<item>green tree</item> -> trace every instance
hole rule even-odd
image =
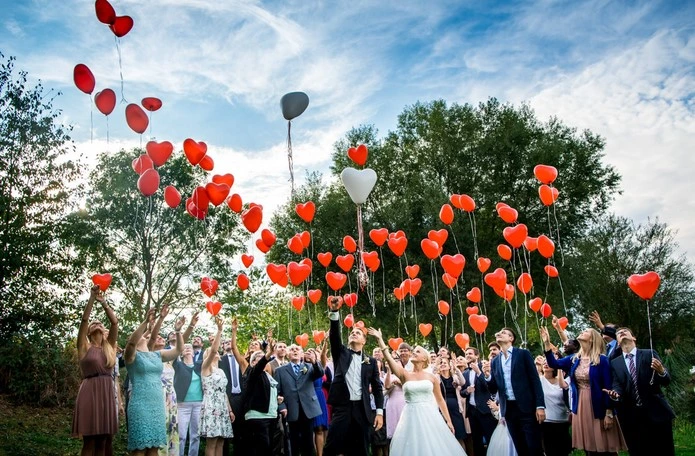
[[[336,178],[345,167],[353,166],[345,154],[348,147],[363,143],[369,146],[368,166],[377,172],[379,179],[363,210],[364,231],[385,226],[390,232],[403,229],[408,237],[407,263],[420,265],[423,284],[415,306],[399,307],[391,291],[401,283],[406,259],[399,260],[385,248],[383,254],[384,286],[378,273],[374,279],[373,302],[377,304],[376,317],[369,320],[395,335],[404,321],[413,331],[416,321],[440,322],[431,345],[451,340],[451,322],[445,335],[445,322],[436,315],[438,299],[450,300],[456,315],[455,328],[460,331],[459,299],[465,307],[465,292],[473,286],[481,286],[481,275],[475,266],[477,255],[493,259],[493,268],[504,267],[512,278],[510,263],[501,261],[496,253],[496,246],[504,241],[501,232],[505,225],[497,216],[494,209],[497,202],[503,201],[520,211],[519,221],[528,225],[530,236],[549,235],[566,251],[582,236],[591,221],[605,212],[618,188],[620,177],[612,167],[602,162],[604,141],[590,131],[578,132],[555,118],[541,123],[527,105],[516,107],[491,99],[477,106],[453,104],[449,106],[442,100],[407,107],[399,117],[396,129],[380,139],[374,127],[364,126],[351,130],[334,147],[332,171],[334,178],[328,186],[322,186],[320,176],[310,180],[271,222],[282,242],[307,227],[293,212],[295,203],[311,198],[318,205],[314,224],[314,252],[327,251],[342,253],[341,240],[344,234],[357,235],[355,209]],[[420,249],[420,242],[431,229],[447,228],[438,218],[440,209],[453,193],[467,193],[476,200],[477,251],[471,233],[472,219],[458,211],[442,254],[463,253],[468,263],[453,298],[441,282],[442,267],[426,259]],[[560,171],[556,183],[561,195],[555,207],[556,218],[539,202],[533,167],[540,163],[554,166]],[[485,292],[491,329],[499,328],[509,316],[509,310],[488,288]],[[543,267],[548,262],[533,253],[528,264],[536,281],[536,294],[546,297]],[[297,257],[284,249],[273,249],[268,256],[270,261],[286,262]],[[356,310],[359,315],[373,314],[367,294],[362,292]],[[547,294],[547,300],[561,307],[561,289],[553,281]],[[522,298],[512,304],[520,317],[524,314]],[[322,278],[325,270],[314,263],[314,278]],[[562,274],[560,248],[555,256]],[[438,294],[433,291],[432,274],[436,279]],[[367,250],[375,249],[365,234]],[[515,275],[520,273],[520,262],[516,260]],[[535,318],[529,318],[528,324],[535,326]],[[417,309],[417,317],[408,309]],[[400,313],[406,320],[396,318]]]
[[[60,337],[68,330],[75,315],[76,290],[72,282],[74,277],[73,262],[65,216],[73,207],[80,190],[74,183],[79,171],[78,163],[74,159],[74,147],[69,136],[69,129],[56,122],[60,112],[52,108],[52,98],[58,95],[45,91],[40,82],[32,87],[27,83],[27,72],[14,72],[14,58],[9,58],[0,67],[0,339],[9,343],[13,336]]]
[[[168,301],[174,310],[193,307],[204,308],[205,297],[199,286],[202,277],[208,276],[220,282],[219,294],[235,285],[236,272],[232,259],[248,236],[239,223],[239,217],[224,204],[216,208],[211,206],[208,216],[202,221],[192,218],[184,209],[185,201],[173,210],[164,204],[161,190],[149,198],[143,197],[136,187],[138,176],[131,167],[131,161],[144,151],[136,150],[100,154],[96,168],[90,175],[91,188],[88,195],[86,208],[71,215],[79,258],[87,269],[94,272],[110,272],[114,277],[112,288],[123,296],[123,301],[118,310],[120,318],[131,325],[141,321],[149,307],[158,307]],[[161,189],[171,184],[180,191],[184,200],[197,186],[206,184],[205,173],[201,170],[190,166],[183,154],[175,154],[158,170],[161,178]]]

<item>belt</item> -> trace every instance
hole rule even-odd
[[[96,373],[98,374],[93,374],[85,376],[84,379],[99,377],[112,377],[112,374],[110,373],[106,374],[100,373]]]

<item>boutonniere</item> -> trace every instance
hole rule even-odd
[[[300,370],[300,371],[302,375],[306,374],[308,370],[306,366],[307,365],[303,365],[301,369]]]
[[[369,357],[363,354],[363,357],[362,364],[370,365],[370,361]]]

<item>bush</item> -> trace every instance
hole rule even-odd
[[[27,405],[50,406],[69,406],[73,404],[81,381],[77,360],[77,353],[74,341],[64,344],[36,337],[16,336],[7,344],[3,344],[0,348],[0,393],[9,395],[13,401]]]

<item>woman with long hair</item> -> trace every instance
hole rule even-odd
[[[544,344],[547,363],[550,368],[562,370],[569,373],[571,379],[572,397],[571,409],[573,414],[572,423],[572,446],[577,449],[583,449],[587,455],[615,455],[618,451],[627,449],[622,433],[614,417],[610,399],[604,391],[613,388],[609,361],[603,354],[605,350],[605,343],[600,333],[590,328],[583,331],[577,338],[580,348],[578,353],[557,360],[553,354],[547,328],[541,327],[540,334]]]
[[[118,413],[114,390],[113,372],[116,361],[116,351],[118,332],[118,321],[113,311],[108,305],[98,286],[91,287],[90,296],[84,311],[78,333],[77,346],[79,363],[83,379],[77,396],[73,418],[72,432],[74,436],[81,436],[83,440],[81,455],[112,455],[112,440],[118,429]],[[108,332],[100,321],[96,320],[89,322],[93,305],[96,300],[100,303],[110,321],[110,328]]]
[[[217,331],[212,344],[205,352],[201,372],[201,378],[204,392],[200,423],[200,435],[206,438],[206,456],[222,456],[223,452],[224,439],[228,439],[233,437],[232,423],[235,418],[226,392],[227,380],[225,373],[218,366],[220,357],[219,350],[221,336],[223,325],[222,319],[216,316]]]
[[[148,347],[149,338],[145,334],[150,320],[154,318],[155,309],[148,309],[145,319],[129,338],[126,345],[124,357],[132,387],[127,413],[128,417],[128,450],[135,456],[156,456],[159,448],[167,446],[165,403],[161,379],[164,363],[172,361],[179,355],[183,348],[183,339],[181,331],[186,318],[181,317],[175,322],[176,344],[174,348],[155,351],[150,351]],[[155,333],[150,337],[158,337]]]

